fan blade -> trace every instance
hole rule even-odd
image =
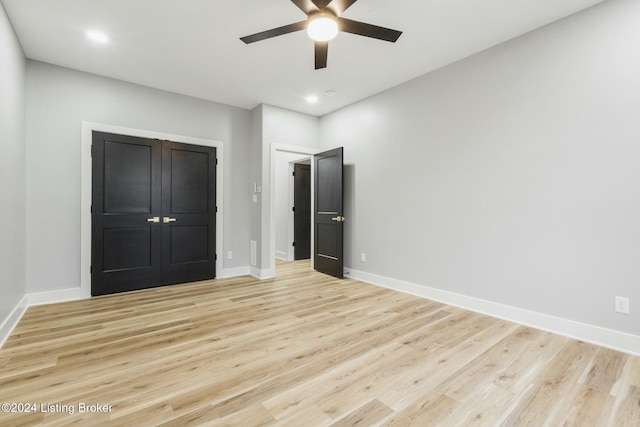
[[[315,42],[315,70],[321,69],[327,67],[328,49],[328,42]]]
[[[346,10],[354,4],[357,0],[334,0],[329,2],[327,7],[330,9],[338,16],[342,15]]]
[[[301,21],[296,23],[283,26],[240,38],[245,44],[248,44],[263,40],[282,35],[306,29],[307,21]]]
[[[313,12],[318,10],[318,7],[313,4],[315,3],[311,0],[291,0],[294,4],[306,14],[308,15]]]
[[[390,42],[396,42],[402,33],[403,32],[399,31],[370,24],[338,17],[338,26],[340,31],[373,38]]]

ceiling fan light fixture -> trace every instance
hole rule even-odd
[[[329,13],[321,12],[309,16],[307,28],[307,33],[310,38],[315,41],[324,42],[329,41],[336,37],[339,31],[337,22],[335,16]]]
[[[344,18],[339,16],[359,0],[291,0],[291,2],[307,15],[307,19],[256,33],[239,38],[245,45],[300,31],[306,30],[308,35],[314,42],[314,62],[315,70],[327,68],[329,41],[336,37],[339,32],[343,32],[379,40],[395,43],[403,32],[367,23]]]

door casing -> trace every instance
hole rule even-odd
[[[216,177],[216,188],[218,211],[216,218],[216,253],[223,254],[224,232],[223,226],[224,222],[224,143],[220,141],[134,128],[84,121],[82,125],[80,204],[80,287],[71,288],[55,292],[47,296],[46,302],[56,302],[87,298],[91,296],[91,205],[92,163],[91,154],[92,132],[97,131],[146,138],[175,141],[175,142],[212,147],[216,148],[218,163]],[[235,274],[233,270],[223,270],[223,257],[219,255],[216,261],[216,275],[220,278],[227,277]]]

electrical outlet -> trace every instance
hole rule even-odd
[[[615,298],[615,312],[626,314],[629,314],[630,305],[630,301],[629,298],[617,296]]]
[[[227,259],[232,259],[233,257],[233,253],[232,251],[228,251],[227,254]]]
[[[361,253],[361,257],[360,258],[362,263],[366,262],[366,255],[365,253]]]

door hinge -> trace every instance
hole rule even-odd
[[[292,207],[292,211],[295,212],[295,207],[296,206]]]
[[[292,242],[292,246],[295,247],[295,242]]]
[[[292,176],[296,177],[295,176],[295,172],[292,172]]]
[[[215,164],[218,165],[218,158],[214,159],[216,160]]]
[[[90,266],[90,274],[92,274],[92,266]]]
[[[94,212],[93,211],[93,207],[91,204],[90,209],[90,213]]]
[[[216,205],[215,210],[216,214],[218,212],[218,208]]]
[[[218,261],[216,260],[218,259],[217,254],[215,254],[214,259],[214,260]]]

